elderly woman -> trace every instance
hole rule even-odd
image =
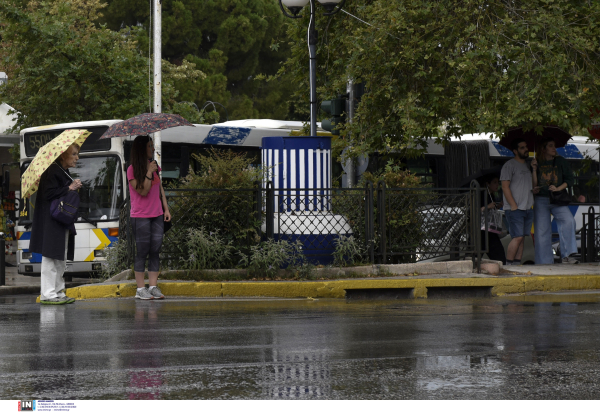
[[[74,227],[73,230],[52,218],[50,209],[52,201],[62,197],[69,191],[75,191],[82,187],[80,179],[72,180],[68,168],[75,167],[79,158],[78,154],[80,147],[74,143],[47,169],[41,177],[35,205],[35,210],[29,250],[34,253],[42,254],[41,273],[41,284],[40,303],[58,305],[68,303],[72,303],[76,300],[65,295],[65,283],[63,277],[66,267],[66,259],[74,259]]]

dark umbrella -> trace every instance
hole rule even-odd
[[[179,115],[166,113],[144,113],[113,125],[99,138],[102,139],[117,137],[124,137],[138,135],[145,135],[166,129],[181,126],[195,126]]]
[[[535,151],[537,147],[537,143],[541,141],[543,138],[552,137],[557,147],[564,147],[571,137],[569,133],[555,126],[545,126],[541,135],[536,133],[535,129],[524,132],[522,127],[516,127],[508,130],[502,138],[499,143],[510,150],[512,141],[518,138],[524,138],[530,151]]]
[[[469,187],[472,180],[476,180],[479,182],[480,186],[484,186],[485,181],[489,176],[500,177],[501,170],[503,166],[496,166],[491,168],[483,169],[476,173],[462,179],[459,186],[462,187]]]

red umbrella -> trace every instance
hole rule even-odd
[[[181,126],[195,126],[179,115],[166,113],[144,113],[113,125],[99,138],[102,139],[117,137],[124,137],[138,135],[145,135],[166,129]]]
[[[543,138],[552,137],[557,147],[564,147],[572,136],[567,132],[555,126],[544,126],[542,134],[537,134],[534,128],[528,131],[523,131],[523,127],[517,127],[509,129],[502,138],[499,143],[510,150],[512,150],[511,145],[512,141],[518,138],[524,138],[530,151],[534,151],[537,149],[537,145]]]

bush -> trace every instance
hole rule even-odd
[[[187,254],[188,258],[185,260],[187,269],[195,270],[216,269],[231,267],[234,248],[231,244],[231,241],[227,243],[219,237],[217,232],[211,232],[207,233],[203,226],[199,229],[191,228],[187,230]]]
[[[365,262],[366,251],[367,253],[366,247],[353,236],[340,235],[334,242],[335,248],[333,254],[334,259],[333,266],[344,267],[349,265],[353,265]]]
[[[386,231],[388,260],[381,263],[411,263],[416,261],[416,251],[423,242],[425,235],[423,224],[424,217],[420,211],[421,205],[426,204],[431,197],[431,193],[420,189],[428,186],[422,185],[420,177],[407,170],[403,170],[401,166],[390,160],[384,169],[375,174],[368,172],[364,173],[361,180],[364,185],[366,181],[385,182],[386,188]],[[374,200],[375,216],[378,216],[378,200],[375,196]],[[381,230],[377,222],[375,222],[375,231],[377,232]],[[414,189],[412,190],[393,190],[395,189]],[[380,239],[376,234],[375,238]]]
[[[269,240],[250,247],[250,253],[247,255],[240,252],[240,260],[239,265],[248,269],[250,275],[261,277],[264,276],[272,279],[276,277],[278,270],[284,267],[291,270],[298,270],[300,277],[307,277],[312,267],[307,261],[302,252],[302,244],[299,240],[294,243],[286,241],[275,241],[269,238]]]
[[[218,233],[223,245],[245,251],[252,245],[260,242],[261,213],[262,207],[256,204],[255,192],[251,190],[257,187],[262,177],[262,171],[250,165],[252,158],[247,154],[223,150],[211,149],[207,156],[195,154],[191,155],[200,163],[200,170],[196,173],[192,172],[177,183],[178,190],[191,190],[187,192],[167,189],[168,199],[173,221],[173,228],[166,236],[163,246],[163,255],[171,262],[169,266],[179,266],[178,258],[189,248],[184,237],[172,234],[185,232],[189,229],[204,230],[209,233]],[[188,260],[183,259],[183,266],[196,265]],[[213,189],[201,192],[193,192],[198,189]],[[205,264],[214,265],[216,261],[207,262]],[[194,232],[198,237],[200,232]],[[225,253],[223,247],[220,253]]]
[[[118,240],[115,245],[109,248],[105,248],[105,261],[102,262],[102,269],[101,276],[103,279],[107,279],[127,269],[131,269],[128,265],[130,251],[129,251],[127,243],[125,240]]]

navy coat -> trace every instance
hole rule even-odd
[[[50,207],[52,200],[57,199],[65,195],[69,191],[68,187],[73,181],[67,176],[68,170],[63,169],[59,164],[55,162],[42,174],[35,204],[35,209],[32,229],[29,250],[30,252],[41,253],[43,257],[59,260],[64,260],[65,256],[65,231],[69,228],[51,217]],[[74,260],[74,233],[69,233],[67,260]]]

